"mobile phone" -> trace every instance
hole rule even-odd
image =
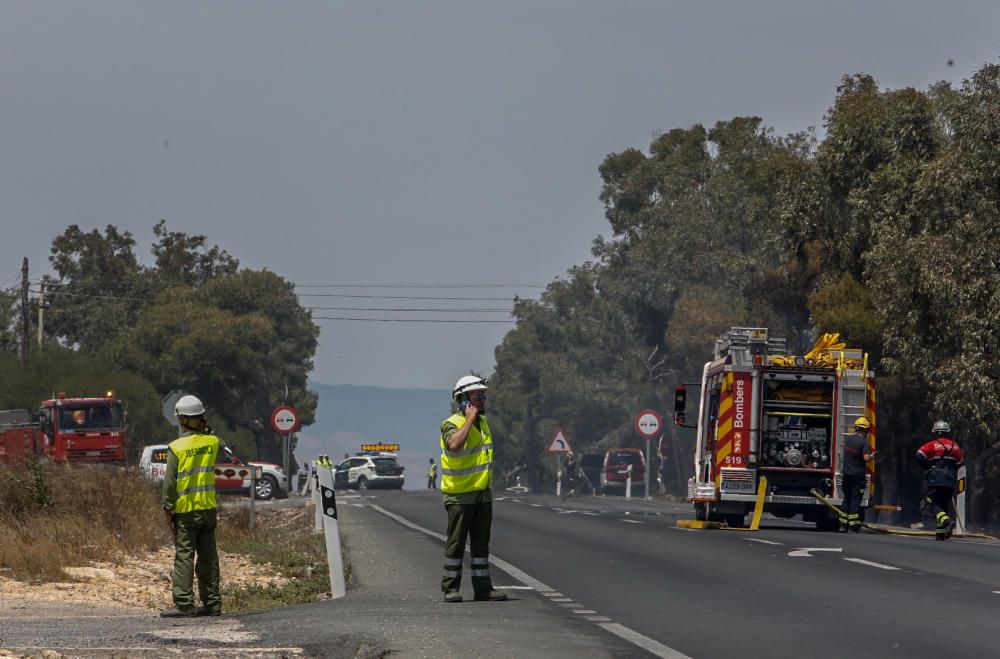
[[[459,411],[464,414],[467,409],[471,404],[469,400],[464,400],[460,403],[459,407]]]

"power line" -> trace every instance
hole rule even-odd
[[[398,288],[411,289],[415,288],[434,289],[492,288],[545,288],[545,285],[535,284],[507,284],[487,283],[465,284],[411,284],[295,284],[297,288],[390,288]]]
[[[485,320],[445,319],[399,319],[377,318],[336,317],[330,317],[314,316],[314,320],[354,321],[365,322],[388,322],[411,323],[514,323],[517,321],[511,320]]]
[[[381,308],[359,307],[304,307],[304,309],[313,310],[363,311],[378,312],[439,312],[443,313],[462,312],[487,313],[512,313],[512,308]]]
[[[381,295],[347,294],[300,293],[298,293],[298,297],[321,297],[365,299],[405,299],[424,300],[473,301],[511,301],[513,297],[492,297],[470,296],[403,296]]]

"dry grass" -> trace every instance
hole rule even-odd
[[[160,495],[158,489],[145,481],[135,470],[112,466],[44,463],[0,465],[0,565],[6,575],[21,579],[63,579],[62,567],[85,565],[91,560],[107,560],[123,554],[133,554],[157,548],[169,539],[160,514]]]

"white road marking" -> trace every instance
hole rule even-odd
[[[765,544],[772,545],[781,545],[784,543],[764,539],[754,538],[741,538],[744,540]]]
[[[552,591],[548,592],[544,592],[541,594],[547,597],[563,597],[563,594],[555,591]]]
[[[626,523],[639,524],[643,524],[643,522],[638,520],[621,519],[620,521]]]
[[[691,659],[690,657],[656,641],[638,633],[618,623],[609,623],[600,623],[599,626],[623,639],[632,643],[663,659]]]
[[[596,615],[594,616],[585,616],[586,620],[594,622],[607,622],[611,620],[611,619],[605,616]]]
[[[589,615],[596,614],[596,611],[587,609],[577,609],[572,611],[574,614]]]
[[[794,557],[811,557],[810,552],[842,552],[842,548],[821,547],[819,548],[802,548],[789,552],[787,556]]]
[[[691,659],[690,657],[618,623],[602,622],[596,623],[603,629],[663,659]],[[552,588],[548,586],[507,562],[492,555],[489,561],[506,572],[515,579],[539,591],[555,592]],[[447,538],[443,535],[420,526],[408,520],[377,505],[371,505],[373,509],[395,520],[405,526],[445,542]],[[549,601],[555,601],[554,597]]]
[[[584,515],[595,516],[599,516],[600,513],[595,512],[591,511],[582,511]]]
[[[900,568],[893,566],[888,565],[870,561],[858,558],[853,558],[845,557],[844,560],[849,561],[882,569],[887,570],[900,570]]]
[[[46,650],[58,652],[63,655],[72,656],[91,654],[95,652],[108,653],[113,656],[118,656],[122,653],[164,653],[164,647],[127,646],[115,647],[87,647],[83,648],[73,647],[46,646],[42,647],[24,646],[18,646],[22,649],[34,652],[38,651],[39,656]],[[209,656],[249,656],[260,653],[281,653],[293,655],[300,655],[305,653],[304,649],[299,647],[238,647],[232,648],[218,647],[209,648],[187,648],[186,651],[190,654],[198,654],[205,653]]]
[[[565,603],[561,604],[562,607],[570,609],[574,609],[583,608],[583,605],[578,603],[572,602],[567,602],[569,603]]]
[[[533,588],[529,586],[494,586],[493,588],[496,590],[533,590]]]
[[[990,591],[994,594],[1000,594],[1000,591]]]
[[[555,597],[550,599],[550,601],[555,602],[572,602],[572,598],[559,597]]]
[[[540,508],[543,507],[541,504],[533,503],[532,504],[528,504],[532,507]]]

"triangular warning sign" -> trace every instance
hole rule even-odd
[[[563,429],[560,427],[557,428],[547,449],[547,452],[554,453],[568,452],[572,450],[570,444],[568,436]]]

